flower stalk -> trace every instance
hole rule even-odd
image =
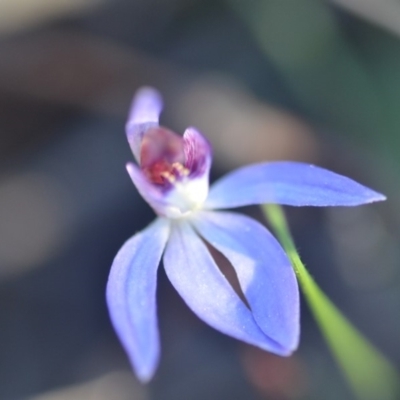
[[[302,292],[323,335],[334,357],[355,395],[361,400],[394,400],[399,398],[400,392],[400,376],[392,364],[360,333],[323,292],[308,272],[299,255],[294,244],[282,207],[276,204],[262,205],[263,212],[290,259]]]

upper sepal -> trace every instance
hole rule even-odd
[[[162,110],[163,106],[162,98],[160,94],[156,89],[149,87],[143,87],[137,91],[131,105],[128,119],[126,125],[126,133],[129,144],[137,162],[140,163],[140,154],[141,142],[144,134],[148,129],[159,126],[159,116]]]

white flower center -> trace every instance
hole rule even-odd
[[[165,216],[173,219],[186,217],[202,208],[202,206],[208,195],[208,179],[200,178],[195,178],[193,179],[187,178],[182,180],[174,182],[173,186],[166,196],[166,200],[170,205],[165,210]]]

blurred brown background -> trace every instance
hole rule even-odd
[[[105,284],[112,259],[124,241],[151,221],[153,213],[135,191],[123,166],[132,158],[124,134],[125,118],[133,92],[141,85],[154,85],[164,93],[166,106],[161,122],[181,133],[187,125],[198,126],[211,140],[215,154],[212,178],[245,163],[280,159],[299,160],[324,166],[347,175],[388,195],[387,203],[351,209],[287,209],[300,254],[322,288],[366,336],[396,364],[400,364],[400,278],[399,274],[400,200],[400,3],[393,0],[247,0],[0,0],[0,399],[63,400],[142,400],[353,399],[306,307],[302,307],[302,338],[300,350],[290,359],[275,357],[220,335],[196,319],[185,307],[160,270],[158,298],[163,351],[160,368],[155,379],[147,387],[138,384],[110,324],[104,298]]]

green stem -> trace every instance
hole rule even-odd
[[[285,216],[281,207],[277,205],[264,205],[262,209],[291,261],[304,296],[329,347],[352,389],[358,398],[364,400],[394,400],[400,398],[400,390],[399,386],[400,378],[397,371],[380,352],[376,350],[373,346],[350,322],[336,307],[322,291],[308,272],[301,260],[295,246],[289,230]]]

